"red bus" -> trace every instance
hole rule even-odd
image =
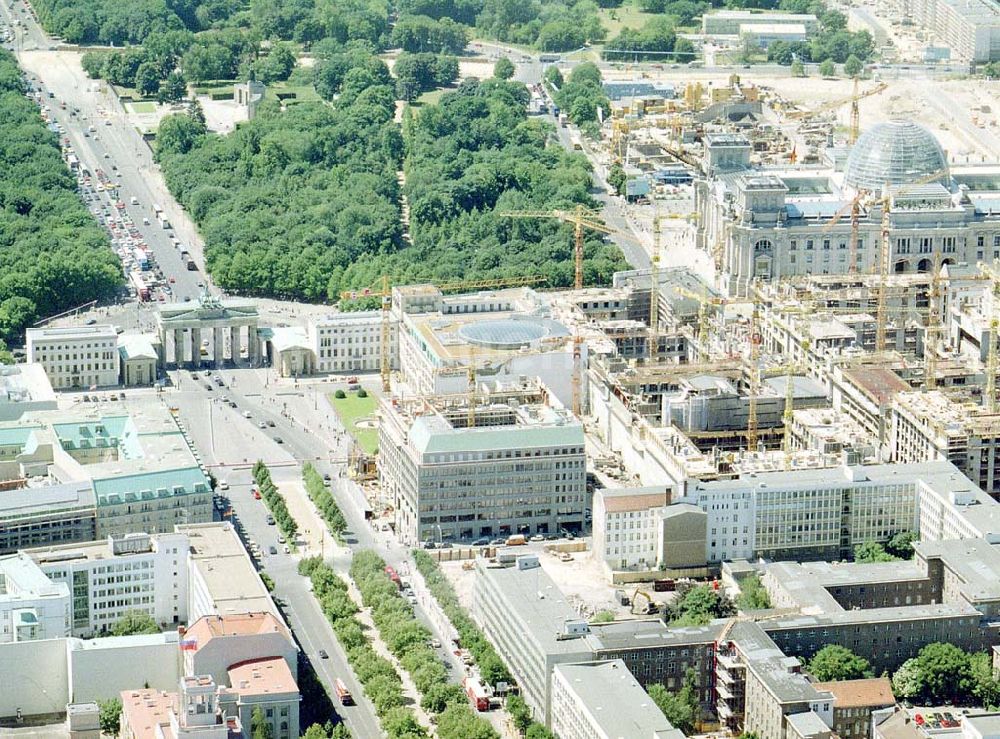
[[[354,700],[350,692],[346,687],[342,680],[338,678],[335,681],[335,691],[338,699],[342,705],[354,705]]]

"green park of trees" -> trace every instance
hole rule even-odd
[[[56,134],[46,128],[35,104],[26,98],[23,77],[12,55],[0,49],[0,339],[19,344],[25,328],[41,318],[90,301],[110,297],[121,284],[123,272],[106,236],[85,208],[76,191],[76,181],[62,160]]]

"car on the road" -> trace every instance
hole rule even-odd
[[[431,647],[436,649],[441,648],[441,644],[440,640],[436,638],[432,638],[430,642]]]
[[[243,415],[244,418],[249,419],[253,416],[252,415],[250,412],[251,411],[244,411],[242,415]]]
[[[264,421],[260,421],[259,423],[258,421],[258,428],[262,429],[266,429],[267,425]]]
[[[534,542],[539,542],[544,541],[544,535],[540,534],[535,534],[529,538],[529,541]]]
[[[561,539],[560,535],[556,534],[552,533],[554,534],[548,534],[544,537],[546,541],[555,541]]]
[[[473,541],[472,546],[489,546],[490,542],[489,538],[485,537]]]
[[[191,379],[196,380],[200,379],[198,373],[194,372],[191,375]]]
[[[283,444],[283,439],[280,437],[276,436],[274,437],[273,438],[274,442],[278,444]]]
[[[275,520],[273,516],[273,515],[268,514],[268,515],[266,519],[267,524],[272,526],[275,525]]]
[[[270,546],[269,547],[269,554],[274,555],[278,553],[276,546],[272,545]]]
[[[283,545],[283,552],[286,554],[290,554],[290,548],[288,544]]]
[[[284,544],[286,541],[285,537],[281,534],[279,534],[277,538],[279,544]]]
[[[259,490],[255,490],[254,489],[253,494],[254,499],[259,500],[261,499],[261,494]]]
[[[268,427],[275,427],[275,422],[272,420],[268,420],[267,423]]]
[[[229,489],[229,485],[227,481],[226,480],[222,480],[219,484],[219,489],[222,490],[227,490]]]
[[[209,382],[205,382],[204,386],[206,390],[211,391],[214,389],[212,384]]]
[[[506,538],[500,537],[502,538],[497,538],[493,539],[490,543],[492,545],[505,545],[506,543]]]
[[[328,654],[325,650],[321,649],[318,652],[318,656],[322,659],[328,659]]]

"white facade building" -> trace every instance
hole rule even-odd
[[[54,389],[86,389],[92,387],[117,386],[119,378],[117,334],[112,325],[96,325],[79,327],[26,329],[26,350],[28,363],[42,364]]]
[[[89,543],[37,548],[25,552],[53,583],[63,584],[72,592],[71,607],[72,635],[77,636],[92,636],[106,632],[128,611],[138,611],[149,614],[162,628],[187,622],[188,584],[188,537],[181,533],[151,535],[139,533]]]
[[[339,313],[311,320],[308,327],[309,343],[315,353],[316,360],[315,365],[317,371],[325,373],[371,372],[380,370],[383,319],[381,310]],[[392,316],[390,322],[391,345],[389,355],[394,367],[398,362],[397,329],[398,321]]]
[[[0,644],[57,638],[69,635],[70,623],[70,590],[64,583],[52,583],[27,555],[19,553],[0,557]]]

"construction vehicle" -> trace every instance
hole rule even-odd
[[[631,598],[631,613],[634,615],[653,615],[658,613],[659,609],[656,603],[648,593],[637,587]],[[640,606],[641,601],[638,600],[640,596],[645,599],[644,606]]]

